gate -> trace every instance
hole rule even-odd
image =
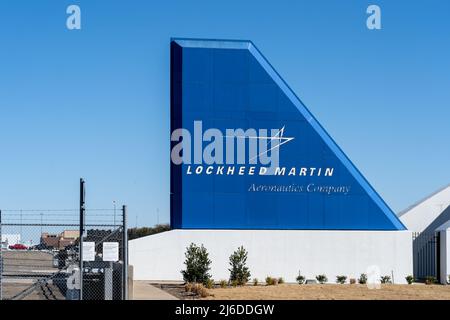
[[[4,210],[0,213],[1,217],[0,229],[1,233],[0,270],[0,293],[2,299],[9,300],[31,299],[36,300],[44,299],[50,300],[65,299],[64,283],[66,282],[68,265],[79,263],[78,245],[79,227],[78,216],[75,212],[64,210]]]
[[[82,285],[80,289],[81,300],[125,300],[128,295],[127,290],[128,285],[127,276],[127,236],[125,224],[126,224],[126,206],[123,207],[112,215],[106,210],[86,210],[85,218],[84,231],[82,239],[82,256],[83,256],[81,268],[83,271],[80,275]]]
[[[60,210],[0,210],[0,300],[122,300],[128,297],[127,289],[128,283],[127,269],[128,265],[126,215],[126,206],[116,209],[86,209],[84,203],[84,180],[80,182],[80,208]]]
[[[439,232],[425,233],[414,232],[413,235],[413,268],[414,278],[420,280],[424,280],[428,277],[434,277],[438,281],[440,281],[440,236]]]

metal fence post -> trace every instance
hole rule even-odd
[[[79,252],[80,258],[79,256],[80,278],[80,294],[79,296],[80,300],[83,300],[83,272],[84,274],[83,267],[83,244],[84,226],[85,220],[84,222],[85,208],[85,182],[81,177],[80,182],[80,215],[79,248]]]
[[[122,209],[123,219],[123,279],[124,277],[123,286],[123,298],[124,300],[128,300],[128,239],[127,218],[127,206],[123,205]]]
[[[3,252],[3,248],[2,229],[2,212],[0,209],[0,301],[3,300]]]
[[[436,278],[439,284],[443,280],[445,283],[445,279],[442,279],[441,278],[441,271],[440,266],[441,268],[440,261],[441,260],[440,253],[440,233],[439,231],[435,233],[435,249],[436,273]]]

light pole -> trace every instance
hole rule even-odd
[[[23,228],[22,230],[23,219],[23,215],[22,217],[23,213],[21,209],[20,212],[20,243],[23,243],[22,238],[23,238],[22,234]]]

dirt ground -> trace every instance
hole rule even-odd
[[[217,288],[208,290],[212,296],[205,299],[230,300],[300,300],[342,300],[346,299],[357,300],[393,300],[397,299],[404,300],[450,300],[450,286],[417,284],[409,285],[384,285],[379,289],[368,289],[365,285],[353,284],[340,285],[336,284],[329,284],[321,285],[317,284],[311,285],[284,284],[275,286],[249,286],[233,288]]]

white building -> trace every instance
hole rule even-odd
[[[2,249],[7,249],[9,246],[21,243],[21,239],[20,234],[2,234],[1,237],[1,243]]]
[[[332,283],[339,274],[355,279],[364,273],[388,275],[397,283],[404,283],[406,275],[412,275],[412,235],[301,101],[251,41],[198,39],[171,39],[171,155],[176,155],[171,164],[171,226],[174,230],[130,241],[129,246],[129,261],[134,267],[135,278],[139,280],[182,280],[186,248],[192,243],[205,246],[212,260],[211,275],[216,280],[229,278],[229,257],[241,245],[248,251],[248,264],[253,278],[263,279],[268,276],[282,277],[289,282],[294,282],[299,272],[309,280],[324,273]],[[223,152],[234,139],[236,143],[249,144],[249,152]],[[255,141],[261,141],[258,153],[251,157],[250,150]],[[202,154],[210,154],[220,155],[215,161],[202,161]],[[273,173],[265,174],[269,166],[267,159],[276,168]],[[212,141],[207,137],[213,133],[214,141],[204,147],[201,141]],[[196,170],[191,169],[191,155],[195,157]],[[220,159],[225,153],[227,170]]]
[[[426,272],[430,273],[429,269],[436,269],[438,270],[441,283],[445,284],[449,281],[450,269],[450,184],[449,184],[416,203],[398,214],[399,218],[408,229],[421,234],[418,234],[413,247],[414,273],[418,274]],[[439,238],[436,239],[436,233],[439,233]],[[424,268],[429,268],[425,271],[419,270]],[[440,243],[433,243],[438,240]]]

